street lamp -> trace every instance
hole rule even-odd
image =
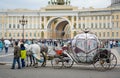
[[[19,20],[19,22],[23,27],[23,34],[22,32],[23,42],[24,40],[24,25],[26,25],[28,21],[26,20],[25,19],[24,15],[23,15],[21,20]]]

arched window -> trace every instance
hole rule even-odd
[[[9,37],[11,37],[11,33],[9,33]]]
[[[75,37],[77,33],[75,32],[77,31],[74,31],[74,35]]]
[[[44,32],[42,30],[41,34],[41,38],[44,38]]]
[[[74,29],[76,29],[76,22],[74,25]]]
[[[44,29],[44,24],[42,24],[42,29]]]

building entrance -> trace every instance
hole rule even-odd
[[[48,37],[46,38],[51,39],[67,39],[71,38],[70,24],[69,20],[59,17],[55,17],[57,18],[53,18],[48,21],[47,32]]]

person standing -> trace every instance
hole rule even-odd
[[[113,46],[113,41],[111,39],[109,42],[110,46],[111,49]]]
[[[24,44],[22,44],[20,45],[21,53],[21,59],[22,67],[25,67],[25,62],[26,56],[26,52]]]
[[[20,49],[18,45],[18,42],[15,42],[14,51],[14,55],[12,67],[11,69],[15,69],[16,61],[18,64],[18,69],[21,69],[20,60]]]
[[[8,43],[5,43],[5,53],[8,53],[8,49],[9,45]]]
[[[113,43],[113,47],[116,47],[116,41],[114,39]]]
[[[3,48],[3,44],[1,40],[0,41],[0,52],[2,52]]]

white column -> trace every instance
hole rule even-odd
[[[30,22],[29,19],[30,16],[28,14],[27,19],[27,34],[28,36],[27,36],[29,40],[29,26],[30,26],[29,23]]]
[[[46,29],[46,24],[45,23],[46,19],[44,15],[44,29]]]
[[[36,17],[36,29],[38,29],[38,25],[37,23],[38,19],[37,21],[37,15]]]
[[[74,22],[74,16],[72,16],[72,21],[71,26],[72,24],[71,29],[72,31],[74,27],[73,28]]]
[[[16,30],[18,26],[18,25],[17,21],[18,23],[17,19],[17,15],[16,17],[16,21],[15,19],[16,23],[15,21]],[[18,28],[18,30],[19,30],[19,29]]]
[[[34,29],[36,29],[36,16],[34,16]]]
[[[34,26],[33,28],[34,20],[34,16],[31,17],[32,21],[31,20],[32,24],[31,22],[31,27],[33,30]]]
[[[13,30],[13,16],[11,16],[11,27]]]
[[[78,24],[79,26],[78,21],[79,17],[77,15],[76,18],[76,23],[77,21],[76,26],[77,30],[79,28]]]
[[[9,28],[9,16],[6,17],[8,17],[7,20],[7,28]]]
[[[39,19],[40,19],[40,30],[42,28],[41,25],[42,20],[41,19],[41,15]]]

